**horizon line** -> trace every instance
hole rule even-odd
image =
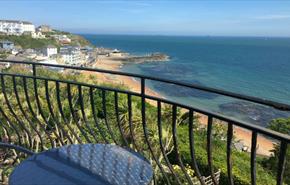
[[[69,32],[71,33],[81,35],[96,35],[121,36],[156,36],[173,37],[240,37],[247,38],[245,37],[252,38],[290,38],[290,34],[289,36],[280,36],[274,35],[270,36],[262,35],[192,35],[188,34],[184,35],[174,34],[141,34],[135,33],[137,34],[127,33],[91,33],[73,32]]]

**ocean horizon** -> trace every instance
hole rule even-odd
[[[153,37],[214,37],[234,38],[275,38],[290,39],[290,36],[286,36],[270,35],[266,36],[268,35],[190,35],[182,34],[184,35],[178,34],[142,34],[138,33],[134,34],[128,33],[130,34],[121,33],[123,34],[111,33],[97,33],[97,34],[89,32],[88,33],[82,32],[78,32],[72,31],[71,33],[78,35],[87,36],[141,36],[141,37],[143,36],[148,37],[146,36]]]
[[[167,62],[158,62],[138,64],[128,64],[123,66],[121,70],[127,72],[159,77],[184,82],[206,86],[228,91],[275,101],[281,103],[290,104],[290,38],[284,37],[252,37],[198,36],[167,36],[123,35],[105,35],[81,34],[94,45],[98,47],[116,48],[131,54],[141,55],[158,52],[164,53],[170,56],[171,60]],[[285,117],[289,117],[290,113],[275,110],[271,108],[210,93],[205,93],[200,91],[183,88],[178,88],[159,83],[150,83],[149,81],[148,86],[165,97],[172,99],[181,103],[223,114],[227,116],[233,116],[238,119],[265,126],[274,118]]]

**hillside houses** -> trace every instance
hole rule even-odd
[[[48,45],[47,47],[42,48],[42,52],[44,56],[50,57],[54,55],[57,55],[58,53],[57,47],[56,47],[52,45]]]
[[[40,25],[40,26],[36,28],[36,30],[43,33],[52,32],[53,31],[50,26],[46,25]]]
[[[68,35],[52,35],[51,37],[55,38],[60,44],[70,44],[71,43],[71,39],[66,36]]]
[[[70,65],[82,65],[91,64],[95,62],[98,54],[95,49],[86,44],[86,40],[81,37],[76,36],[72,34],[61,31],[53,30],[50,26],[46,25],[41,25],[36,28],[31,22],[14,20],[0,20],[0,36],[3,36],[0,39],[0,58],[3,59],[15,60],[13,59],[22,60],[32,60],[37,62],[56,63]],[[45,39],[37,41],[33,39]]]
[[[81,52],[79,47],[67,46],[60,48],[60,55],[62,59],[65,64],[73,65],[77,65],[81,63],[82,59]]]
[[[10,50],[10,51],[14,49],[14,43],[10,41],[9,41],[5,40],[7,41],[0,41],[0,49],[7,51]]]
[[[30,33],[35,32],[35,26],[30,22],[25,21],[9,20],[0,20],[0,32],[4,33],[8,35],[21,35],[25,32],[29,32]]]

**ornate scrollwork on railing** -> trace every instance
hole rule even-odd
[[[257,135],[261,134],[281,142],[280,149],[280,155],[277,170],[277,184],[282,184],[283,175],[286,157],[286,147],[290,141],[290,137],[267,129],[215,113],[179,103],[171,100],[147,95],[145,87],[147,81],[155,81],[209,92],[240,99],[269,106],[283,110],[290,110],[290,106],[261,99],[195,85],[186,84],[158,78],[119,72],[70,66],[13,61],[0,61],[8,62],[17,66],[22,65],[27,66],[18,71],[4,70],[0,73],[0,119],[1,123],[0,130],[1,135],[0,154],[2,181],[6,181],[4,177],[10,173],[13,166],[34,152],[40,152],[48,149],[70,144],[85,143],[111,143],[130,148],[141,153],[149,159],[154,169],[154,184],[219,184],[220,180],[229,184],[234,184],[235,179],[232,172],[233,165],[232,161],[233,157],[234,128],[239,127],[249,130],[252,134],[252,142],[249,165],[250,171],[249,178],[254,185],[256,181],[256,156]],[[43,67],[50,67],[78,71],[85,71],[118,75],[123,75],[140,79],[140,92],[134,92],[123,88],[101,85],[97,83],[83,82],[68,75],[60,75],[56,72],[50,77]],[[226,156],[225,162],[226,169],[216,169],[213,155],[221,155],[213,151],[218,143],[224,148]],[[215,120],[221,120],[226,127],[226,139],[224,143],[213,136],[215,133],[214,128],[217,124]],[[196,118],[199,114],[203,114],[207,119],[207,128],[198,127],[198,122]],[[206,162],[201,160],[200,155],[206,155]],[[202,143],[197,137],[203,138]],[[197,151],[203,146],[203,151]]]

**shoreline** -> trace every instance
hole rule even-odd
[[[97,73],[85,72],[92,75],[96,75],[99,80],[103,83],[113,84],[120,85],[124,85],[128,87],[132,92],[140,92],[141,86],[139,82],[135,79],[131,77],[116,75]],[[101,69],[110,70],[120,71],[124,63],[120,60],[116,60],[119,58],[111,57],[100,57],[92,66],[92,67]],[[274,142],[269,139],[265,138],[264,136],[258,135],[257,140],[257,155],[269,156],[273,153],[271,151],[274,147]],[[234,126],[234,136],[236,141],[242,141],[243,145],[247,147],[247,152],[250,152],[251,148],[251,140],[252,132],[244,129],[240,127]],[[160,94],[149,88],[145,86],[145,91],[147,95],[163,98]],[[198,113],[199,121],[203,126],[207,126],[207,122],[208,116]],[[156,107],[156,101],[147,100],[147,102]]]
[[[141,88],[140,82],[132,77],[123,76],[119,75],[115,75],[99,73],[88,73],[95,75],[104,83],[111,83],[115,84],[124,85],[130,88],[130,91],[135,92],[140,92]],[[122,67],[124,65],[122,61],[115,60],[120,57],[101,57],[96,61],[92,67],[101,69],[119,71]],[[147,87],[145,87],[145,91],[148,95],[157,97],[162,98],[162,96],[158,93]]]

